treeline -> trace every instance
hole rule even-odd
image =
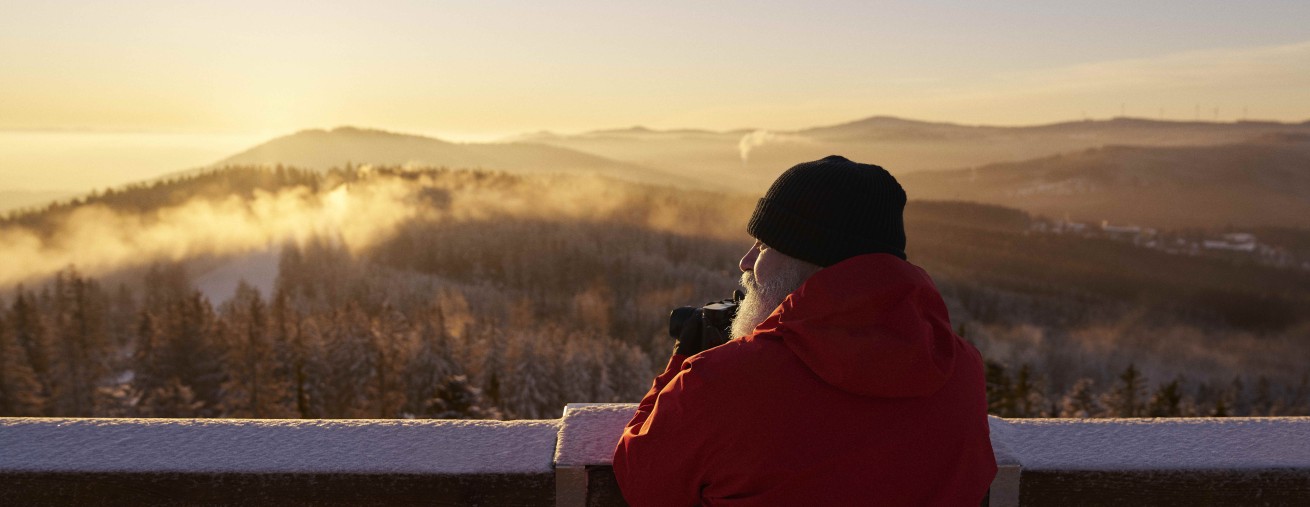
[[[181,205],[195,199],[219,200],[235,196],[248,200],[256,191],[273,192],[284,188],[303,187],[315,192],[323,185],[328,185],[354,178],[356,171],[352,168],[324,173],[315,171],[279,166],[273,168],[255,167],[232,167],[216,169],[143,183],[130,184],[120,188],[109,188],[65,201],[58,201],[39,208],[13,210],[0,217],[0,227],[23,227],[48,236],[59,224],[60,220],[79,207],[97,205],[119,212],[147,215],[166,207]]]
[[[1016,368],[1008,368],[999,362],[987,360],[985,366],[986,385],[989,413],[1009,418],[1061,417],[1065,418],[1130,417],[1219,417],[1242,416],[1310,416],[1310,375],[1303,374],[1300,382],[1294,385],[1278,386],[1263,375],[1257,376],[1253,385],[1239,375],[1227,383],[1204,380],[1196,383],[1182,375],[1154,384],[1132,362],[1107,385],[1099,385],[1093,378],[1081,377],[1063,392],[1053,389],[1042,372],[1025,363]]]
[[[608,338],[615,307],[598,294],[575,297],[573,306],[553,315],[538,315],[538,307],[525,297],[503,306],[494,298],[476,298],[477,287],[455,284],[429,293],[426,282],[397,290],[398,279],[352,270],[353,259],[331,243],[315,242],[303,248],[286,245],[275,295],[267,302],[258,291],[243,283],[232,298],[215,308],[203,294],[192,288],[181,265],[155,265],[145,274],[140,295],[122,285],[112,292],[72,269],[60,273],[40,292],[20,288],[0,317],[0,414],[7,416],[112,417],[381,418],[552,418],[565,403],[633,401],[647,389],[650,373],[662,363],[666,347],[657,347],[656,358],[638,345]],[[1065,389],[1054,388],[1044,372],[1027,363],[1012,368],[989,358],[985,368],[990,413],[1006,417],[1310,416],[1310,375],[1291,385],[1278,385],[1265,376],[1238,376],[1227,382],[1189,379],[1181,375],[1154,384],[1133,363],[1105,384],[1084,376]],[[337,278],[305,276],[314,273],[337,273]],[[658,334],[653,342],[668,345]]]
[[[466,300],[451,292],[404,309],[384,301],[324,308],[303,295],[307,288],[282,279],[270,302],[249,286],[241,285],[233,298],[215,308],[203,294],[191,288],[180,265],[160,265],[150,268],[139,295],[122,286],[111,293],[94,280],[69,269],[40,291],[19,289],[0,321],[0,415],[78,417],[430,418],[555,418],[565,403],[579,401],[624,401],[640,395],[647,388],[650,359],[637,347],[582,330],[534,323],[527,308],[512,309],[510,320],[488,319],[470,312]],[[291,246],[283,259],[288,270],[332,268],[333,248],[319,244],[303,252]]]

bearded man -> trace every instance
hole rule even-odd
[[[702,352],[699,333],[684,331],[665,372],[658,376],[615,448],[614,471],[625,499],[633,506],[726,505],[980,505],[996,470],[989,438],[982,361],[978,351],[953,333],[942,297],[925,271],[906,261],[902,213],[907,199],[899,183],[883,168],[834,156],[798,165],[781,174],[758,204],[746,230],[757,240],[740,262],[745,295],[731,329],[734,340]]]

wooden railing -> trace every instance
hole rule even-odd
[[[566,407],[562,419],[537,421],[253,420],[0,418],[0,505],[203,505],[543,505],[592,506],[624,504],[609,464],[613,446],[635,407],[629,404],[576,404]],[[1310,505],[1310,418],[1026,420],[991,418],[992,440],[1000,470],[986,500],[992,505]]]

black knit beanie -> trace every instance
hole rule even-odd
[[[903,212],[907,195],[894,177],[880,166],[857,163],[840,156],[833,155],[820,160],[799,164],[787,170],[776,180],[758,203],[747,229],[750,235],[782,253],[824,267],[830,266],[853,256],[870,253],[888,253],[906,260]]]

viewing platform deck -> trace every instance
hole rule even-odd
[[[589,506],[624,505],[610,467],[611,453],[623,427],[635,409],[634,404],[570,404],[560,419],[521,421],[453,420],[304,420],[0,418],[0,505],[216,505],[442,505]],[[1058,419],[992,419],[991,436],[999,468],[988,498],[989,505],[1310,505],[1310,418]]]

